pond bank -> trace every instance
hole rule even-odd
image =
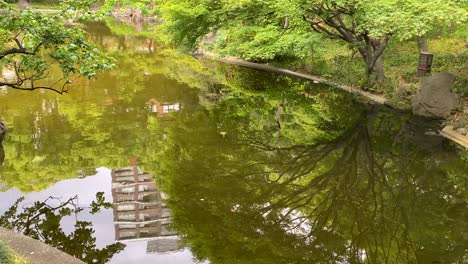
[[[256,69],[299,78],[327,84],[342,90],[362,97],[372,102],[388,106],[393,108],[397,108],[393,104],[389,103],[389,100],[383,96],[374,94],[360,90],[352,86],[340,84],[324,78],[317,76],[295,72],[287,69],[278,68],[268,65],[250,62],[233,57],[223,57],[211,52],[202,50],[198,50],[195,55],[221,62],[237,65],[244,67]],[[468,137],[454,130],[452,126],[447,125],[440,131],[440,135],[463,147],[468,149]]]
[[[250,62],[233,57],[221,57],[214,53],[206,51],[202,51],[196,54],[196,55],[222,62],[265,71],[273,72],[279,74],[290,76],[313,81],[327,84],[345,91],[356,95],[361,96],[369,100],[379,104],[387,104],[388,99],[382,96],[363,91],[358,89],[351,86],[341,84],[316,76],[300,73],[285,69],[278,68],[268,65]]]
[[[7,229],[0,227],[0,240],[6,242],[11,249],[18,254],[24,257],[29,263],[34,264],[61,264],[65,263],[70,264],[83,264],[85,263],[61,251],[42,242],[17,233]]]

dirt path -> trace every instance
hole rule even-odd
[[[0,228],[0,240],[6,242],[12,250],[13,250],[18,254],[24,257],[29,263],[34,264],[83,264],[85,263],[63,252],[44,243],[39,241],[3,228]]]

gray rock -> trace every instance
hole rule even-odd
[[[399,98],[403,98],[408,96],[411,95],[411,92],[408,86],[403,86],[399,87],[395,93],[395,96]]]
[[[127,17],[132,17],[133,15],[133,10],[131,8],[127,7],[127,9],[126,7],[122,14],[122,16]]]
[[[21,9],[30,9],[31,7],[31,5],[26,1],[19,1],[17,5],[18,8]]]
[[[433,118],[446,118],[460,105],[460,100],[452,91],[452,87],[455,81],[455,76],[449,73],[437,73],[424,79],[419,92],[413,99],[412,104],[412,108],[413,114]]]
[[[133,20],[139,22],[137,21],[142,21],[143,19],[143,13],[141,9],[139,8],[137,8],[134,12],[133,16]]]
[[[467,127],[468,129],[468,117],[461,117],[461,118],[455,121],[454,121],[452,125],[456,128],[463,128]]]
[[[153,10],[154,9],[156,4],[152,2],[148,4],[147,7],[148,10]]]
[[[116,15],[120,13],[121,5],[121,3],[119,2],[117,2],[113,10],[113,14]]]
[[[467,135],[468,133],[468,129],[466,128],[460,128],[456,129],[457,132],[463,135]]]

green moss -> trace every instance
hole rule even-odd
[[[6,264],[13,263],[13,258],[10,250],[4,241],[0,241],[0,263],[4,263]]]

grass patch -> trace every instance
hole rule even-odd
[[[8,247],[6,243],[2,241],[0,241],[0,263],[6,263],[4,264],[13,263],[13,257],[11,253],[11,251]]]
[[[26,261],[27,260],[23,257],[18,255],[14,255],[13,258],[13,264],[27,264],[30,262]]]
[[[24,257],[18,255],[13,252],[4,241],[0,241],[0,263],[3,264],[28,264]]]

